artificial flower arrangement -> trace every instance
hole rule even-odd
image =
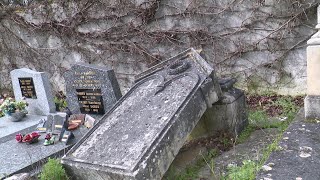
[[[23,112],[23,113],[27,114],[26,106],[27,107],[28,106],[27,102],[23,101],[16,101],[12,98],[7,98],[0,106],[0,111],[5,114],[10,115],[13,113],[19,112]]]
[[[37,142],[38,142],[38,139],[41,135],[37,132],[32,132],[32,133],[24,135],[20,134],[20,133],[16,135],[15,140],[16,138],[17,142],[26,142],[30,144]]]

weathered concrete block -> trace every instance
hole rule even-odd
[[[10,72],[11,76],[13,89],[16,100],[22,100],[24,96],[29,105],[27,108],[29,114],[42,115],[46,115],[50,113],[55,113],[55,106],[51,89],[52,89],[47,75],[45,72],[38,72],[25,68],[20,69],[16,69]]]
[[[248,124],[248,118],[246,104],[245,96],[243,91],[233,87],[233,84],[237,81],[234,79],[220,79],[219,83],[222,90],[222,95],[219,101],[213,104],[211,108],[208,108],[197,125],[194,129],[190,135],[189,140],[201,137],[213,136],[218,135],[222,133],[226,133],[234,137],[236,137]]]
[[[79,179],[135,179],[139,180],[146,179],[161,179],[187,138],[189,134],[195,126],[209,105],[217,101],[219,92],[214,91],[215,87],[214,79],[214,71],[195,50],[190,49],[180,54],[151,68],[145,72],[138,76],[137,82],[89,132],[62,158],[62,162],[68,169],[72,171],[75,177]]]
[[[314,119],[320,120],[320,95],[318,96],[307,95],[304,101],[305,113],[305,118],[311,120],[316,120]]]
[[[234,88],[227,92],[223,93],[223,99],[214,104],[212,108],[208,109],[208,111],[204,114],[204,118],[210,119],[212,121],[208,121],[207,126],[210,130],[211,134],[219,132],[226,132],[232,136],[236,136],[248,125],[248,121],[246,105],[244,92],[238,89]]]

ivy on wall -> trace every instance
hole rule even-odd
[[[8,1],[0,0],[0,52],[0,58],[5,59],[2,65],[9,69],[17,68],[24,64],[36,69],[47,71],[51,74],[62,74],[68,66],[64,62],[72,63],[71,59],[78,55],[87,63],[103,64],[114,68],[119,79],[123,78],[125,83],[131,83],[134,75],[157,63],[162,61],[171,56],[190,47],[202,49],[202,55],[210,64],[214,66],[221,76],[237,76],[252,90],[258,89],[261,84],[265,86],[272,86],[276,85],[287,86],[298,76],[303,76],[303,72],[297,73],[291,67],[289,62],[302,55],[299,51],[314,32],[315,14],[317,2],[313,0],[226,0],[179,0],[175,1],[165,0],[144,0],[138,1],[132,0],[124,1],[120,0],[98,1],[93,0],[69,1],[26,1]],[[6,71],[2,67],[2,73]]]

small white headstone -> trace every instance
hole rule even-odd
[[[55,106],[51,89],[52,89],[47,75],[45,72],[38,72],[26,68],[16,69],[10,72],[11,76],[13,89],[16,101],[22,100],[24,96],[29,105],[27,109],[29,114],[40,115],[46,115],[55,112]]]

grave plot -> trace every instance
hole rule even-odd
[[[190,133],[208,107],[219,100],[218,96],[221,92],[219,85],[214,82],[214,71],[195,50],[189,49],[179,55],[151,68],[139,76],[136,83],[112,108],[62,159],[62,163],[73,172],[74,176],[79,179],[160,179],[164,174],[182,146]]]
[[[58,158],[65,154],[87,131],[87,129],[82,129],[74,132],[76,137],[72,139],[69,144],[62,142],[58,142],[57,137],[54,145],[44,146],[44,144],[46,133],[41,133],[41,136],[39,138],[39,142],[31,144],[25,143],[18,143],[14,138],[16,133],[20,133],[24,134],[29,133],[35,130],[35,127],[31,127],[26,131],[19,131],[9,136],[4,137],[0,137],[0,145],[1,149],[0,158],[0,179],[10,176],[14,174],[26,172],[29,173],[33,173],[38,171],[46,161],[46,159],[50,157],[54,158]]]
[[[102,115],[106,113],[116,102],[122,95],[117,81],[114,74],[113,70],[100,67],[88,64],[74,64],[69,71],[65,72],[66,88],[66,95],[68,106],[72,112],[72,113],[77,114],[81,113],[84,114]]]

